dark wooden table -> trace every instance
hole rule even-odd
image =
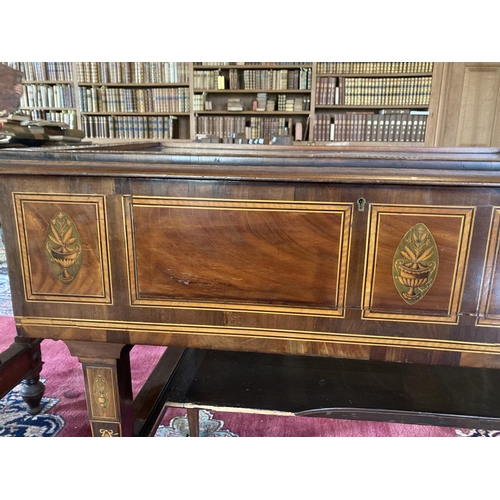
[[[89,146],[49,149],[0,150],[0,203],[18,335],[26,339],[62,339],[83,365],[90,422],[95,436],[140,434],[152,407],[158,416],[167,393],[178,396],[175,374],[193,374],[193,353],[202,353],[207,362],[218,352],[239,356],[237,366],[274,361],[268,375],[293,392],[297,381],[281,368],[295,362],[293,370],[308,380],[316,363],[331,375],[327,393],[341,398],[309,400],[305,411],[331,416],[344,406],[341,387],[348,387],[357,403],[348,410],[374,419],[376,414],[408,421],[410,414],[434,415],[437,423],[446,424],[456,411],[459,419],[480,418],[491,424],[499,419],[498,407],[490,397],[500,365],[500,302],[498,280],[500,209],[500,157],[498,149],[346,148],[172,144],[148,145]],[[132,402],[129,351],[136,344],[165,345],[169,354],[139,398]],[[355,379],[379,381],[386,377],[394,379],[393,396],[381,393],[368,406],[359,402]],[[190,388],[182,405],[216,404],[203,384],[203,396],[192,402]],[[398,388],[401,376],[417,392],[403,403]],[[453,387],[450,405],[446,404],[450,368],[461,385]],[[268,386],[268,395],[258,405],[282,407]],[[479,407],[469,391],[461,392],[460,386],[478,387]],[[244,404],[234,390],[224,403]],[[417,389],[413,380],[433,380]],[[427,385],[432,395],[419,393]],[[431,398],[422,406],[418,398]],[[468,404],[458,404],[462,394]],[[161,390],[159,380],[169,383]]]

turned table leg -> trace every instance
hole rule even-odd
[[[27,404],[28,408],[27,410],[30,415],[36,415],[40,412],[42,408],[41,401],[44,394],[45,388],[44,384],[40,380],[39,374],[35,376],[30,377],[23,380],[21,387],[20,394],[24,402]]]
[[[132,406],[133,399],[129,355],[132,346],[128,345],[93,342],[65,341],[72,355],[77,356],[82,365],[85,383],[87,407],[93,437],[105,437],[134,436],[134,418]]]
[[[40,381],[40,373],[43,365],[41,353],[40,342],[35,342],[30,348],[30,358],[32,369],[31,373],[23,380],[20,392],[22,398],[28,407],[28,413],[32,415],[38,414],[42,408],[41,401],[44,394],[45,388],[44,384]]]
[[[42,408],[41,401],[44,394],[45,388],[44,384],[40,381],[40,374],[43,365],[40,346],[41,340],[34,341],[16,337],[15,342],[6,350],[0,354],[0,397],[2,397],[21,381],[20,395],[28,406],[27,410],[29,414],[34,415],[38,414]]]

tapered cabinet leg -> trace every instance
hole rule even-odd
[[[66,341],[71,353],[77,356],[82,365],[84,376],[88,414],[93,437],[134,437],[134,418],[132,406],[133,399],[129,355],[132,346],[126,345],[79,342]]]

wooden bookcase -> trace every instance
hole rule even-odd
[[[189,63],[171,62],[121,62],[76,62],[75,66],[81,127],[87,136],[97,141],[103,139],[136,140],[140,139],[169,140],[176,138],[189,137],[190,91],[189,81],[190,67]]]
[[[273,136],[291,134],[297,141],[304,138],[303,132],[311,111],[312,63],[231,63],[220,65],[201,63],[193,63],[193,105],[194,119],[193,128],[195,134],[219,135],[224,142],[231,142],[234,136],[250,140],[262,138],[268,144]]]
[[[221,142],[269,142],[275,135],[291,135],[293,140],[317,144],[339,144],[362,145],[373,143],[392,145],[428,145],[430,140],[426,130],[435,128],[430,119],[436,87],[434,77],[441,63],[364,63],[294,62],[257,63],[241,62],[176,62],[76,62],[70,63],[47,62],[43,63],[6,63],[26,73],[25,94],[21,109],[30,112],[33,117],[61,120],[81,129],[95,142],[142,140],[172,140],[191,141],[201,137],[218,137]]]
[[[314,107],[313,140],[321,142],[349,142],[424,143],[432,86],[433,62],[361,62],[351,63],[321,62],[316,64],[316,74],[314,92]]]
[[[24,92],[20,102],[20,109],[25,112],[29,112],[33,119],[43,119],[66,122],[73,128],[79,127],[77,103],[75,97],[73,63],[65,62],[16,62],[12,63],[5,63],[25,73]]]

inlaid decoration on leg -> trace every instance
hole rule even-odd
[[[92,419],[117,420],[119,413],[116,402],[116,397],[114,391],[113,369],[109,367],[85,366],[86,377],[88,386],[88,392],[89,410]]]
[[[105,378],[100,374],[99,374],[94,378],[93,391],[94,398],[102,410],[105,411],[109,403],[109,387],[107,382]]]
[[[91,429],[93,437],[122,437],[122,432],[121,425],[118,423],[103,422],[95,421],[91,422]]]

